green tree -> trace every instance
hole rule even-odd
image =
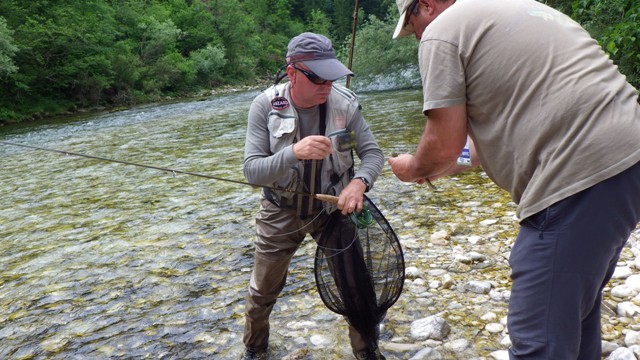
[[[13,44],[14,40],[13,40],[12,36],[14,32],[8,28],[6,20],[0,16],[0,79],[16,72],[17,72],[18,68],[15,64],[12,58],[18,50],[18,47]]]
[[[356,75],[352,80],[355,89],[365,88],[379,79],[384,79],[388,86],[393,81],[393,87],[410,87],[419,84],[419,75],[417,71],[417,44],[413,38],[393,39],[391,35],[395,27],[395,17],[389,16],[387,21],[383,21],[371,14],[365,21],[364,25],[357,30],[354,45],[352,64],[352,70]],[[350,37],[343,42],[339,49],[339,56],[345,64],[348,59],[351,44]]]
[[[627,76],[629,82],[640,90],[640,3],[636,0],[574,0],[572,6],[573,18],[584,26],[601,45],[619,67],[621,72]]]
[[[58,99],[63,102],[77,102],[81,104],[95,103],[102,88],[110,82],[112,74],[107,54],[113,43],[116,32],[110,7],[103,0],[93,0],[80,3],[74,2],[66,3],[62,6],[41,6],[43,2],[28,2],[32,12],[12,17],[23,22],[16,30],[15,39],[20,50],[14,59],[21,69],[13,78],[15,89],[15,100],[33,102],[43,98]]]
[[[225,49],[221,46],[213,46],[209,45],[206,47],[195,51],[190,54],[190,59],[196,72],[197,79],[202,83],[211,87],[217,84],[221,84],[223,77],[222,70],[227,63],[225,56]]]
[[[325,13],[318,9],[313,9],[310,13],[307,21],[307,25],[308,31],[326,35],[330,33],[331,24],[330,20]]]

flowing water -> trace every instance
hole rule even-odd
[[[244,298],[252,264],[254,217],[258,208],[259,188],[129,165],[0,144],[0,359],[237,359],[242,351]],[[206,100],[144,106],[117,112],[62,119],[44,124],[2,128],[0,140],[67,151],[243,181],[242,162],[247,110],[257,90],[212,97]],[[315,359],[341,359],[350,357],[345,321],[325,308],[316,291],[312,273],[315,244],[309,239],[294,257],[287,285],[272,314],[271,348],[275,359],[296,352]],[[366,117],[386,154],[413,151],[423,128],[420,90],[359,93]],[[411,194],[411,185],[400,184],[386,167],[370,196],[383,212],[387,210],[412,212],[412,202],[422,200]],[[392,226],[401,227],[404,220],[392,220]]]

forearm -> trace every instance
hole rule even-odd
[[[272,184],[287,173],[298,161],[293,154],[290,146],[275,154],[270,156],[266,156],[263,154],[250,154],[245,157],[243,170],[244,175],[248,182],[255,184],[270,186]]]
[[[427,177],[431,180],[447,176],[456,174],[467,171],[476,167],[480,166],[480,163],[476,153],[475,147],[472,140],[469,138],[469,148],[471,164],[462,164],[457,161],[454,163],[447,169],[443,172],[435,176]]]

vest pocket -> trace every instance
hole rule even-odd
[[[272,137],[279,139],[284,136],[283,135],[292,133],[296,129],[296,124],[295,117],[291,116],[283,116],[282,114],[274,113],[270,113],[268,121],[268,129]]]
[[[334,173],[341,177],[346,172],[353,166],[353,160],[351,150],[345,151],[335,151],[332,155],[332,163],[333,169],[332,169]]]

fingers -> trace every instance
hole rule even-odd
[[[319,160],[325,158],[330,155],[333,151],[330,139],[324,136],[308,136],[293,145],[294,154],[298,160]]]
[[[389,158],[388,162],[393,172],[399,180],[406,182],[414,182],[418,179],[416,177],[415,179],[411,173],[411,162],[414,156],[407,154],[401,154],[395,157]]]
[[[352,182],[343,189],[339,197],[337,207],[341,210],[343,215],[346,215],[355,211],[360,212],[363,206],[363,193],[364,189],[360,190],[359,184],[359,180]]]
[[[339,205],[339,207],[342,211],[340,212],[344,215],[350,214],[350,213],[354,212],[354,211],[359,213],[362,209],[363,204],[362,201],[358,202],[354,201],[350,201],[347,205],[348,206],[343,206],[341,209]]]

